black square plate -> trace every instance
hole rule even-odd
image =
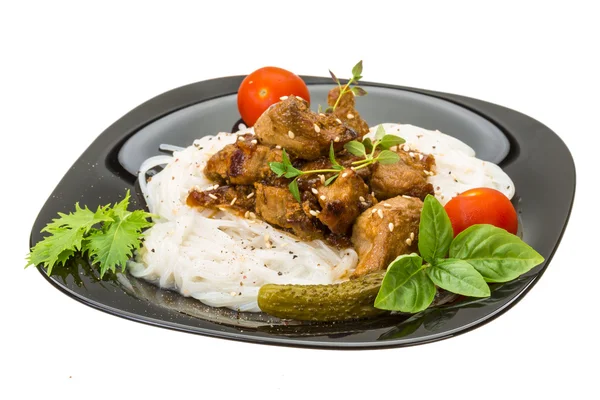
[[[107,274],[101,279],[86,259],[75,259],[65,268],[56,267],[51,278],[40,268],[44,277],[57,288],[78,301],[111,314],[152,325],[210,336],[261,343],[324,348],[369,348],[392,347],[425,343],[450,337],[468,331],[493,319],[508,309],[524,296],[539,279],[551,260],[567,224],[575,191],[575,169],[573,160],[565,144],[547,127],[525,115],[500,106],[462,96],[376,83],[361,83],[370,95],[358,101],[358,110],[371,126],[385,122],[408,123],[430,129],[436,129],[459,138],[475,149],[479,158],[498,163],[514,181],[517,191],[514,200],[523,228],[523,239],[545,257],[545,262],[515,281],[492,285],[492,296],[485,299],[467,300],[429,309],[412,316],[392,315],[348,323],[309,324],[305,323],[284,323],[259,313],[241,313],[206,306],[197,301],[157,287],[126,274]],[[236,102],[236,92],[244,76],[235,76],[200,82],[175,89],[152,99],[133,110],[112,125],[95,140],[66,174],[43,207],[32,229],[31,246],[43,238],[39,231],[60,212],[70,212],[76,202],[91,208],[120,200],[129,188],[134,194],[133,207],[145,207],[136,185],[136,173],[143,160],[159,153],[158,146],[161,142],[188,147],[196,138],[221,131],[231,131],[239,119]],[[331,85],[329,78],[303,77],[310,89],[313,108],[320,102],[324,104]]]

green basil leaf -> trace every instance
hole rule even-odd
[[[295,199],[299,202],[301,202],[301,200],[297,179],[294,179],[289,185],[289,189]]]
[[[463,259],[473,266],[483,277],[488,282],[506,282],[515,279],[545,261],[543,257],[518,237],[509,233],[505,230],[488,224],[478,224],[468,228],[455,237],[450,248],[450,257]]]
[[[364,96],[368,94],[364,89],[358,86],[355,86],[351,88],[352,93],[357,97],[359,97]]]
[[[283,163],[279,162],[270,162],[269,165],[270,169],[279,177],[286,173],[286,169]]]
[[[361,74],[363,69],[362,61],[361,59],[352,69],[352,74],[354,78],[359,78]],[[359,79],[354,79],[357,80]]]
[[[329,157],[330,161],[332,164],[332,166],[338,166],[340,165],[335,158],[335,153],[333,145],[333,142],[330,143]]]
[[[422,265],[422,258],[415,253],[408,255],[402,255],[397,258],[390,264],[388,268],[380,289],[374,303],[375,307],[380,309],[413,313],[421,311],[427,308],[433,301],[436,291],[435,286],[426,274]]]
[[[354,155],[359,156],[366,156],[365,147],[361,142],[356,141],[352,141],[345,144],[344,147],[347,151]]]
[[[365,138],[362,142],[364,146],[367,153],[369,153],[371,152],[373,148],[373,144],[370,138]]]
[[[438,200],[433,195],[427,195],[424,202],[419,226],[418,245],[419,251],[421,255],[426,261],[431,263],[436,259],[441,259],[446,257],[453,238],[453,229],[449,218],[444,208]],[[463,257],[450,256],[453,258],[461,258]]]
[[[375,135],[375,140],[378,141],[382,139],[385,135],[386,133],[384,128],[381,124],[379,125],[378,126]]]
[[[450,292],[470,297],[490,297],[490,291],[489,287],[480,273],[466,261],[458,259],[448,259],[436,260],[432,267],[426,269],[426,272],[429,277],[437,286]]]
[[[326,186],[330,185],[333,182],[338,178],[339,174],[336,174],[326,180],[324,184]]]
[[[396,146],[405,143],[404,139],[398,136],[387,134],[389,135],[384,135],[381,139],[379,146],[383,149],[388,149],[394,146]]]
[[[387,164],[393,164],[397,163],[400,159],[399,155],[396,153],[392,151],[388,150],[384,150],[379,153],[379,154],[376,159],[379,163],[386,165]]]

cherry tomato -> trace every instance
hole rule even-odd
[[[254,125],[256,121],[269,106],[280,101],[281,96],[297,95],[310,103],[310,96],[307,86],[301,78],[293,73],[284,69],[275,67],[263,67],[251,73],[244,79],[239,87],[237,101],[240,114],[245,123],[249,126]]]
[[[475,188],[464,192],[453,198],[445,205],[445,209],[451,221],[455,236],[472,225],[477,224],[490,224],[503,229],[513,234],[517,234],[518,223],[517,214],[511,202],[502,192],[489,188]]]

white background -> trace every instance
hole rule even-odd
[[[589,3],[570,1],[560,6],[526,2],[442,2],[328,2],[293,2],[213,2],[191,6],[173,2],[96,2],[3,2],[0,8],[0,105],[4,171],[0,198],[3,217],[0,225],[3,266],[0,394],[1,398],[201,398],[427,398],[460,399],[550,398],[598,399],[598,320],[597,209],[598,89],[598,16]],[[328,67],[344,77],[358,59],[364,59],[364,79],[461,94],[497,103],[528,114],[553,129],[569,146],[577,166],[578,189],[571,220],[561,244],[544,277],[522,301],[499,319],[457,338],[412,348],[372,351],[327,351],[265,346],[215,339],[146,326],[109,315],[78,303],[52,287],[33,268],[23,270],[31,226],[51,191],[75,160],[106,127],[140,103],[163,92],[185,84],[221,76],[244,74],[264,65],[277,65],[301,74],[326,76]]]

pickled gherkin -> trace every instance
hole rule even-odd
[[[386,271],[378,271],[339,284],[323,285],[290,285],[266,284],[261,287],[258,296],[258,305],[262,311],[279,318],[306,321],[338,321],[365,318],[375,316],[386,312],[373,306]]]

